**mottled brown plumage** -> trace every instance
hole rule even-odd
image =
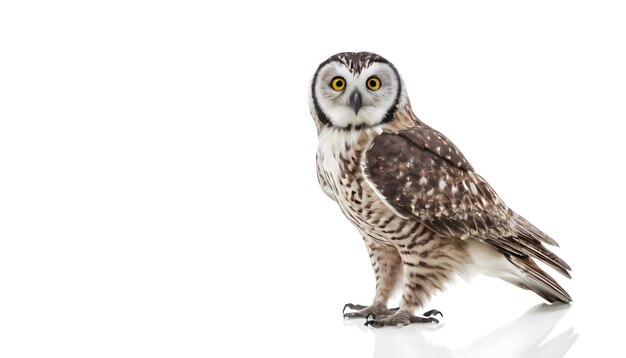
[[[357,312],[346,313],[346,317],[365,317],[372,313],[379,315],[367,323],[377,326],[436,321],[431,317],[417,317],[412,315],[434,292],[439,291],[457,274],[473,269],[505,280],[523,288],[532,290],[549,301],[571,302],[571,298],[557,282],[534,263],[532,259],[538,259],[569,278],[570,267],[543,245],[557,243],[506,206],[486,181],[478,175],[460,151],[445,136],[423,123],[413,114],[401,79],[395,67],[378,55],[367,53],[344,53],[333,56],[319,66],[311,86],[311,111],[317,125],[320,142],[317,155],[318,180],[326,194],[337,202],[343,213],[359,230],[365,242],[376,277],[376,295],[371,306],[346,305]],[[402,297],[399,309],[391,310],[386,305],[395,287],[402,283]],[[346,82],[346,87],[337,89],[325,82],[338,78]],[[370,87],[372,77],[382,82],[380,88]]]
[[[454,145],[442,135],[422,124],[413,128],[379,135],[373,142],[365,157],[366,175],[395,209],[407,216],[413,217],[441,236],[476,240],[487,243],[502,253],[515,265],[526,270],[532,267],[535,271],[539,268],[529,264],[527,259],[521,262],[519,258],[535,257],[569,278],[570,266],[544,247],[541,242],[555,243],[507,207],[483,178],[473,172],[472,167]],[[552,279],[543,273],[549,283],[561,296],[552,300],[572,301],[569,295]]]

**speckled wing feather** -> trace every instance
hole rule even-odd
[[[462,154],[446,137],[423,123],[413,128],[400,131],[383,133],[376,138],[365,154],[364,159],[365,174],[369,180],[384,197],[388,204],[394,207],[402,215],[415,217],[441,236],[466,239],[472,238],[489,244],[507,256],[525,257],[529,256],[539,259],[569,278],[570,266],[543,246],[542,242],[556,245],[555,241],[550,238],[507,207],[485,180],[474,172],[472,167]]]

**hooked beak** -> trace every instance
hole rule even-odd
[[[350,97],[350,105],[353,110],[354,110],[355,114],[358,114],[359,111],[362,106],[362,99],[360,93],[356,90]]]

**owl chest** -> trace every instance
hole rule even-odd
[[[323,153],[318,153],[318,173],[323,180],[322,187],[327,186],[326,190],[330,191],[344,214],[348,219],[364,233],[377,237],[383,237],[383,233],[380,224],[393,215],[379,199],[367,182],[364,177],[361,161],[362,150],[354,148],[343,152],[333,153]]]
[[[366,196],[366,193],[369,189],[363,178],[363,171],[357,159],[357,153],[353,153],[352,151],[348,151],[344,156],[340,155],[334,156],[330,159],[326,158],[325,162],[321,169],[325,179],[332,191],[335,198],[342,208],[352,211],[357,211],[358,207],[363,206],[363,200]]]

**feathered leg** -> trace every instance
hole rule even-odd
[[[442,313],[436,310],[431,310],[420,316],[415,316],[414,312],[424,304],[432,294],[443,289],[444,285],[452,279],[455,273],[460,271],[468,259],[463,242],[459,240],[442,238],[427,230],[421,235],[410,238],[410,241],[397,243],[404,246],[400,253],[404,269],[404,284],[402,297],[399,310],[389,317],[375,317],[367,320],[366,324],[374,327],[407,325],[413,323],[422,323],[439,322],[433,316]]]
[[[344,306],[344,312],[348,308],[357,311],[344,313],[345,318],[364,318],[371,314],[380,315],[389,315],[394,313],[399,308],[389,309],[387,306],[388,301],[399,281],[402,275],[402,260],[396,249],[392,246],[382,244],[367,236],[363,236],[370,257],[376,280],[376,294],[372,303],[370,306],[360,305],[349,303]]]

